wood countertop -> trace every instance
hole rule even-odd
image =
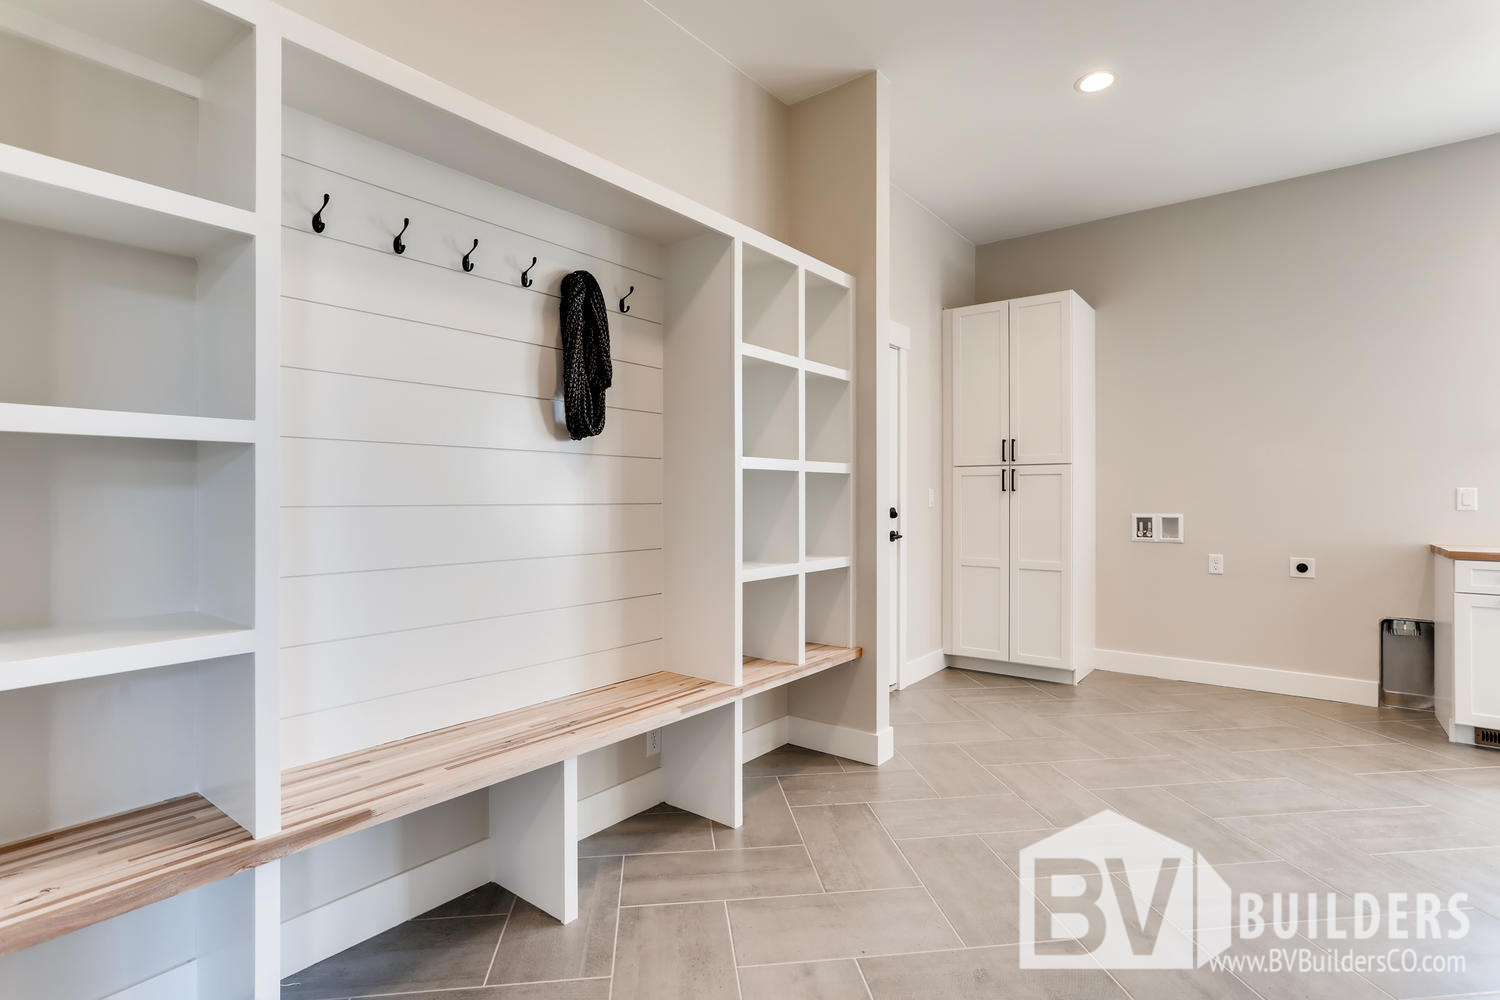
[[[1433,544],[1429,547],[1433,553],[1455,560],[1476,561],[1493,561],[1500,562],[1500,547],[1468,547],[1446,546]]]

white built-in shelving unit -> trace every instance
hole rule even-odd
[[[660,505],[661,539],[646,555],[620,546],[660,622],[658,660],[621,683],[669,671],[626,725],[558,734],[573,754],[518,772],[496,763],[490,801],[491,876],[564,921],[577,912],[578,755],[662,727],[661,778],[664,800],[734,827],[740,823],[743,700],[854,660],[853,285],[851,277],[264,0],[2,0],[0,13],[0,249],[0,553],[0,750],[11,763],[0,780],[0,881],[34,893],[0,898],[0,995],[61,1000],[274,1000],[280,986],[283,856],[476,789],[443,784],[364,798],[364,758],[339,770],[336,756],[285,762],[283,646],[317,645],[287,603],[327,551],[281,528],[293,481],[333,498],[303,506],[349,509],[341,484],[381,469],[312,460],[282,418],[307,420],[311,364],[283,364],[283,297],[305,311],[281,256],[313,268],[334,242],[369,263],[347,285],[361,296],[391,295],[390,267],[426,268],[438,289],[454,279],[511,286],[534,254],[535,295],[505,319],[544,329],[562,275],[588,262],[560,243],[537,249],[522,220],[476,216],[426,203],[407,258],[391,254],[384,226],[406,210],[383,188],[282,156],[288,130],[311,121],[424,161],[517,211],[561,212],[612,231],[661,267],[648,275],[594,254],[623,342],[650,335],[654,353],[614,389],[661,405],[612,412],[609,433],[641,449],[602,460],[651,473],[611,473],[628,506]],[[554,683],[460,705],[465,725],[564,697],[608,698]],[[552,401],[526,399],[535,367],[508,369],[490,404],[542,426]],[[353,730],[321,735],[363,753],[400,753],[401,739],[365,740]],[[336,807],[318,799],[322,766],[356,789]],[[333,193],[326,244],[306,226],[322,191]],[[466,277],[457,258],[482,233],[480,273]],[[463,487],[486,491],[514,477],[458,472]],[[394,319],[371,302],[366,337],[388,334]],[[54,843],[87,845],[88,864],[47,854]],[[449,450],[454,463],[494,450],[483,440]],[[624,513],[621,530],[651,536],[651,518]],[[388,428],[403,429],[398,408],[366,406]],[[417,551],[429,540],[418,531],[381,551]],[[542,335],[483,348],[521,354]],[[629,321],[616,301],[637,285]],[[538,455],[576,447],[562,434]],[[453,307],[489,309],[477,296]]]

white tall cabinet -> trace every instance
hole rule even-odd
[[[1073,683],[1091,671],[1094,647],[1095,522],[1094,310],[1074,292],[1067,291],[947,310],[944,314],[945,366],[944,461],[950,480],[945,505],[944,646],[952,665]]]

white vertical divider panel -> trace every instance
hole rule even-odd
[[[202,887],[193,894],[195,907],[193,925],[196,936],[196,965],[197,997],[229,1000],[259,1000],[254,972],[258,942],[256,911],[257,887],[264,877],[257,871],[248,871]]]
[[[743,701],[735,702],[674,724],[663,729],[661,755],[665,801],[669,804],[735,829],[742,825]]]
[[[254,943],[252,975],[254,1000],[281,1000],[281,861],[275,861],[255,869],[250,873],[254,878],[253,909],[253,939]]]
[[[258,837],[281,830],[280,776],[281,772],[279,702],[279,548],[281,491],[279,418],[281,333],[280,329],[282,86],[283,41],[278,33],[262,23],[255,32],[254,180],[257,233],[255,244],[255,446],[254,507],[255,513],[254,572],[256,644],[254,682],[256,808],[251,832]]]
[[[493,881],[567,925],[578,917],[578,770],[576,757],[563,761],[490,787],[490,848],[493,853]]]
[[[797,655],[791,662],[804,663],[806,658],[807,629],[805,557],[808,522],[807,492],[808,426],[807,372],[798,372],[798,453],[801,470],[798,475],[799,532],[797,549],[803,568],[799,571],[795,647]],[[806,319],[807,291],[807,270],[799,264],[796,279],[796,301],[797,357],[804,362],[807,356],[808,332]]]
[[[684,241],[668,249],[663,374],[664,443],[663,494],[665,589],[664,628],[665,669],[732,685],[740,684],[742,623],[737,596],[742,549],[741,372],[737,356],[741,319],[741,243],[726,236],[711,233]]]

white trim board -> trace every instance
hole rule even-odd
[[[748,762],[774,750],[789,742],[789,716],[783,716],[744,732],[742,736],[743,761]]]
[[[917,657],[905,660],[901,665],[898,678],[898,690],[902,690],[943,670],[947,665],[944,651],[940,647]]]
[[[578,838],[582,840],[636,814],[663,802],[665,798],[664,778],[661,768],[657,768],[591,795],[578,799]]]
[[[893,729],[889,726],[877,732],[868,732],[793,716],[786,716],[788,727],[786,743],[877,766],[888,761],[894,753]]]
[[[1378,703],[1378,681],[1301,672],[1272,668],[1105,649],[1097,649],[1094,661],[1099,669],[1122,673],[1354,704],[1372,706]]]

